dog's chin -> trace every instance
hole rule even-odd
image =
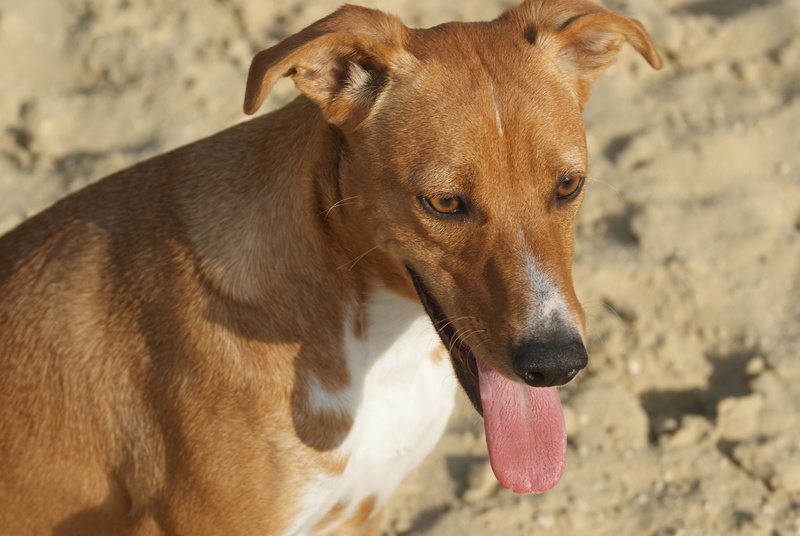
[[[445,347],[449,352],[454,369],[459,382],[473,405],[479,414],[483,415],[483,411],[480,394],[478,378],[478,368],[477,359],[471,348],[462,340],[452,322],[422,279],[411,267],[407,267],[417,293],[422,303]]]

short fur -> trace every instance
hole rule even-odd
[[[529,0],[490,23],[454,23],[417,31],[378,11],[348,5],[255,57],[247,83],[245,110],[254,114],[277,79],[289,75],[303,94],[282,109],[119,172],[59,202],[0,238],[0,533],[12,535],[226,535],[375,534],[387,496],[439,438],[457,385],[412,283],[413,272],[439,300],[458,333],[490,367],[517,381],[509,356],[525,340],[583,336],[583,315],[571,285],[572,223],[582,196],[563,202],[554,195],[564,177],[584,177],[587,164],[581,112],[591,84],[627,39],[656,68],[661,61],[640,24],[584,0]],[[449,219],[425,209],[424,200],[444,193],[468,200],[467,213]],[[394,433],[411,441],[407,448],[374,432],[382,419],[396,426]]]

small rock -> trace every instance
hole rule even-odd
[[[751,83],[764,78],[760,64],[756,62],[747,62],[745,63],[738,63],[734,64],[734,71],[737,77],[744,82]]]
[[[649,430],[648,418],[635,396],[618,383],[606,381],[587,382],[570,402],[578,413],[578,428],[575,439],[580,454],[581,446],[586,445],[590,447],[607,449],[614,448],[621,451],[629,448],[640,449],[647,445]]]
[[[469,486],[462,499],[467,503],[474,503],[484,501],[496,493],[500,485],[495,476],[488,460],[479,467],[475,467],[470,473],[469,478]]]
[[[580,427],[579,418],[577,413],[574,408],[564,405],[562,409],[564,418],[566,431],[568,439],[572,440],[578,434]]]
[[[759,375],[765,370],[766,366],[766,362],[763,356],[755,356],[748,361],[745,369],[746,375],[751,378]]]
[[[781,435],[768,440],[751,441],[740,444],[733,451],[733,457],[742,468],[748,472],[757,476],[775,490],[783,490],[789,493],[796,493],[800,492],[800,449],[797,445],[798,435],[792,436]]]
[[[617,161],[618,165],[623,168],[629,170],[635,169],[646,164],[659,154],[664,152],[668,149],[670,145],[662,130],[658,130],[638,135],[634,135],[630,141],[618,156]]]
[[[796,493],[800,492],[800,464],[797,463],[797,459],[789,459],[785,456],[780,465],[780,470],[775,473],[769,480],[771,487],[784,490],[790,493]]]
[[[759,415],[765,402],[760,394],[754,394],[744,397],[731,397],[723,399],[717,406],[717,427],[722,438],[729,441],[741,441],[749,439],[756,435],[759,429]]]
[[[708,420],[703,417],[695,415],[685,415],[681,424],[674,434],[665,436],[660,443],[667,448],[681,448],[699,444],[713,433],[713,426]]]
[[[659,422],[658,422],[655,428],[655,433],[660,436],[664,434],[671,434],[677,431],[679,427],[679,424],[676,418],[669,417]]]
[[[545,528],[552,528],[556,523],[556,519],[554,515],[547,513],[540,513],[535,516],[535,520],[537,524]]]
[[[789,45],[782,47],[778,54],[777,58],[780,65],[785,67],[798,65],[800,62],[800,38],[795,38]]]

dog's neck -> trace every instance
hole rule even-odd
[[[369,262],[352,262],[363,252],[355,251],[354,245],[341,238],[343,230],[348,227],[338,186],[339,163],[346,150],[342,136],[324,121],[316,106],[302,96],[283,108],[241,125],[263,150],[253,153],[241,148],[241,131],[234,137],[226,131],[199,143],[209,145],[200,163],[195,156],[182,172],[179,196],[185,196],[181,217],[187,227],[190,240],[197,245],[203,277],[219,295],[231,300],[250,304],[273,303],[300,287],[338,293],[371,285]],[[233,157],[238,166],[221,168],[217,161],[230,162]],[[193,170],[216,168],[213,173],[195,174]],[[311,125],[299,130],[295,125]],[[220,158],[220,152],[226,152],[226,158]],[[299,155],[293,159],[284,155]]]
[[[291,325],[270,327],[280,331],[290,340],[298,340],[302,333],[317,333],[331,340],[339,339],[346,318],[352,318],[356,335],[367,328],[370,299],[383,288],[417,301],[412,285],[402,280],[397,270],[386,270],[373,244],[365,243],[363,223],[359,222],[338,189],[348,151],[343,135],[324,121],[316,106],[301,96],[282,109],[239,126],[236,137],[227,131],[197,143],[207,145],[207,150],[194,150],[176,177],[179,217],[193,246],[206,297],[227,312],[224,317],[235,318],[234,310],[248,311],[240,322],[251,325],[245,330],[257,339],[259,317],[272,325],[276,320],[275,310],[294,310]],[[263,151],[250,152],[241,147],[243,128]],[[220,167],[219,161],[227,162],[236,161],[236,167]],[[234,332],[245,328],[231,325]],[[215,167],[213,174],[201,172]],[[298,125],[307,125],[303,129],[289,128]]]

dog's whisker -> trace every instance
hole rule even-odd
[[[614,314],[619,320],[623,320],[623,319],[619,312],[610,304],[606,302],[603,302],[603,306]]]
[[[485,344],[492,341],[494,339],[488,338],[479,342],[476,346],[472,347],[473,353],[484,344]]]
[[[485,329],[473,329],[473,330],[464,335],[461,336],[463,342],[472,348],[473,346],[469,341],[470,338],[478,336],[487,332]]]
[[[456,329],[450,337],[448,346],[451,353],[456,344],[466,344],[465,339],[463,333]],[[471,329],[468,333],[472,333]]]
[[[611,312],[619,319],[624,321],[624,319],[617,309],[607,301],[597,300],[591,300],[593,301],[582,302],[581,306],[588,317],[595,320],[602,312],[606,310]]]
[[[588,318],[592,320],[596,320],[600,313],[608,305],[603,302],[590,301],[590,302],[581,303],[581,307]]]
[[[454,324],[454,322],[463,320],[467,320],[471,319],[474,320],[478,320],[473,316],[459,316],[461,317],[456,317],[452,319],[448,319],[448,321],[442,324],[437,327],[437,331],[441,331],[449,326]]]
[[[358,262],[371,252],[378,248],[376,245],[365,252],[357,256],[357,257],[338,267],[337,270],[347,267],[349,271],[353,271],[352,270]]]
[[[591,177],[587,177],[586,182],[589,183],[596,183],[601,184],[607,187],[620,197],[623,197],[622,194],[617,187],[601,179]]]
[[[338,201],[332,205],[327,209],[320,214],[327,218],[331,211],[333,211],[335,208],[353,204],[356,199],[360,198],[360,196],[353,196],[345,198]]]

